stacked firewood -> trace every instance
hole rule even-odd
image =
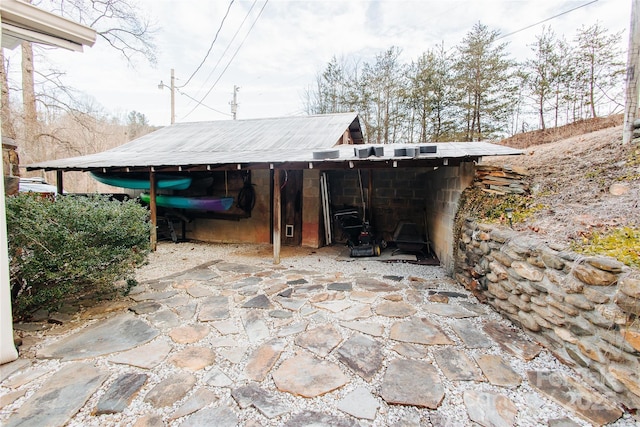
[[[529,194],[529,185],[527,181],[529,174],[525,168],[513,166],[507,166],[477,165],[476,170],[474,185],[489,193],[496,194]]]

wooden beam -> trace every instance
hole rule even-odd
[[[273,193],[273,211],[272,215],[273,219],[273,242],[274,260],[274,264],[280,264],[281,234],[281,188],[280,183],[281,169],[275,169],[273,174],[274,178]]]
[[[317,169],[323,171],[329,170],[356,169],[379,169],[392,168],[395,161],[396,167],[408,168],[417,167],[429,167],[444,166],[445,161],[450,166],[457,166],[464,162],[478,162],[483,156],[468,156],[463,158],[424,158],[402,159],[387,158],[375,159],[357,159],[333,161],[299,161],[272,163],[274,162],[264,162],[241,163],[241,170],[259,170],[272,169],[272,165],[283,170],[294,170]],[[106,170],[111,173],[145,173],[149,171],[149,167],[114,167],[112,168],[44,168],[45,171],[61,170],[66,172],[71,171],[80,171],[85,172],[93,170],[101,171]],[[182,166],[182,172],[238,171],[238,162],[229,164],[207,164]],[[179,172],[179,166],[154,166],[156,173],[173,172]],[[26,167],[29,171],[43,169]]]
[[[155,252],[157,248],[157,216],[156,193],[156,174],[152,171],[149,172],[150,192],[150,219],[151,223],[150,238],[151,251]]]
[[[64,193],[63,176],[63,171],[61,170],[57,170],[56,173],[56,178],[57,194],[61,195]]]

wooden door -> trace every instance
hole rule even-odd
[[[302,239],[302,200],[303,170],[289,170],[283,172],[281,194],[282,212],[281,241],[283,245],[294,246],[300,246]]]

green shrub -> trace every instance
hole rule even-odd
[[[149,226],[147,210],[132,200],[125,202],[113,201],[103,196],[96,195],[88,197],[74,196],[63,196],[54,201],[28,193],[6,198],[7,221],[11,279],[11,291],[14,316],[21,319],[37,309],[55,310],[66,298],[92,292],[110,292],[116,289],[115,284],[118,280],[131,278],[135,267],[144,262],[149,251]]]

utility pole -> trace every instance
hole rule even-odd
[[[238,105],[237,100],[237,94],[240,88],[240,87],[234,85],[233,94],[233,98],[232,102],[230,102],[231,107],[231,111],[233,118],[233,120],[236,120],[237,109]]]
[[[171,72],[171,88],[170,86],[171,92],[171,124],[175,124],[175,81],[174,70],[172,67]]]
[[[165,85],[161,79],[160,83],[158,85],[159,90],[165,88],[163,87],[167,87],[170,89],[171,93],[171,119],[170,123],[173,124],[175,123],[175,81],[174,70],[172,67],[171,72],[171,74],[170,87]]]
[[[638,86],[640,78],[639,60],[640,58],[640,0],[632,0],[627,66],[625,104],[625,108],[623,130],[623,144],[627,144],[633,139],[634,123],[637,114],[638,104]]]

